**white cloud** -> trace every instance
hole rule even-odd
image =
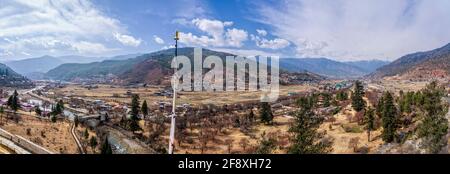
[[[243,46],[243,42],[247,40],[248,36],[248,33],[244,30],[242,30],[234,28],[232,29],[228,29],[226,33],[226,40],[227,40],[229,45],[233,47],[241,47]]]
[[[274,49],[274,50],[278,49],[282,49],[288,47],[290,44],[290,42],[284,39],[278,38],[276,38],[272,40],[267,40],[269,39],[258,37],[260,36],[251,35],[251,38],[254,42],[255,40],[256,45],[260,48]]]
[[[388,0],[338,0],[330,1],[320,0],[316,1],[302,0],[286,0],[277,5],[269,4],[259,5],[258,10],[260,17],[258,21],[274,27],[274,35],[283,38],[289,39],[297,48],[297,54],[301,56],[323,56],[336,58],[342,60],[385,58],[395,59],[405,54],[420,51],[433,49],[444,45],[450,41],[450,9],[450,1],[446,0],[421,1],[401,0],[392,1]]]
[[[191,33],[180,32],[180,42],[189,45],[207,47],[243,47],[243,42],[247,40],[248,36],[247,32],[244,30],[234,28],[225,30],[227,26],[228,27],[232,26],[234,22],[226,21],[213,20],[205,19],[201,19],[197,18],[192,20],[191,23],[199,30],[207,34],[208,35],[202,35],[198,36]]]
[[[220,48],[215,48],[214,50],[218,51],[225,52],[241,56],[266,56],[270,57],[275,56],[281,56],[281,54],[277,53],[268,52],[260,50],[250,49],[238,49]]]
[[[161,48],[161,50],[172,49],[170,48],[175,48],[175,46],[173,45],[167,45],[169,46],[165,46]]]
[[[92,53],[97,54],[107,52],[112,50],[108,48],[107,48],[102,44],[98,43],[94,43],[82,41],[83,42],[80,42],[73,44],[73,49],[80,53]]]
[[[267,31],[262,29],[258,29],[256,30],[258,34],[262,36],[266,36],[267,35]]]
[[[159,44],[164,44],[165,42],[163,39],[155,35],[152,37],[154,37],[154,41]]]
[[[127,46],[137,47],[141,44],[142,40],[141,39],[137,39],[131,36],[118,33],[114,33],[114,38],[124,45]]]
[[[131,36],[119,34],[120,33],[128,33],[123,25],[117,20],[106,15],[100,11],[89,0],[61,0],[57,1],[51,0],[35,0],[31,1],[23,0],[10,0],[1,2],[0,11],[0,39],[7,42],[0,42],[0,49],[7,50],[14,53],[18,56],[23,52],[30,54],[46,54],[50,51],[56,54],[65,54],[90,53],[94,52],[100,54],[110,51],[120,43],[131,46],[135,46],[140,44],[140,39],[136,39]],[[88,45],[93,47],[92,49],[86,48]],[[116,42],[111,42],[111,40],[119,40]],[[94,48],[99,50],[93,50]]]

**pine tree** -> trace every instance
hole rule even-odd
[[[262,102],[260,108],[260,116],[261,122],[265,123],[265,124],[269,125],[273,124],[273,113],[272,113],[270,104],[267,102]]]
[[[395,107],[393,98],[391,93],[390,92],[386,92],[383,97],[384,101],[382,115],[382,124],[383,128],[382,137],[383,141],[384,141],[388,143],[393,142],[396,134],[397,124],[397,108]]]
[[[382,118],[384,103],[384,99],[382,95],[378,101],[376,107],[376,113],[378,117],[378,118]]]
[[[367,110],[365,110],[365,124],[367,131],[368,137],[368,141],[370,142],[371,140],[370,139],[371,131],[374,130],[375,130],[375,121],[374,110],[370,107],[369,106]]]
[[[139,103],[140,105],[139,99],[139,95],[135,94],[134,94],[132,98],[131,105],[131,117],[129,121],[128,122],[129,129],[134,132],[137,131],[141,130],[141,129],[138,123],[139,119],[139,114],[140,108]]]
[[[324,93],[322,94],[323,100],[323,107],[329,107],[330,106],[330,102],[331,98],[330,94],[326,93]]]
[[[89,137],[89,133],[87,127],[84,132],[84,138],[87,140]]]
[[[20,102],[19,100],[17,91],[15,90],[13,94],[13,95],[10,96],[7,102],[8,106],[15,112],[17,112],[17,111],[20,107]]]
[[[112,151],[111,145],[110,145],[108,141],[108,137],[107,136],[103,142],[101,149],[101,154],[113,154]]]
[[[148,107],[147,102],[145,99],[144,102],[142,104],[141,111],[144,117],[148,116],[148,111],[149,111]]]
[[[255,121],[255,115],[252,109],[251,108],[249,115],[248,114],[248,118],[251,124],[252,123]]]
[[[360,81],[356,81],[354,85],[354,90],[352,94],[352,106],[354,110],[358,112],[364,109],[366,104],[363,98],[364,94],[364,88],[361,82]]]
[[[288,152],[292,154],[318,154],[327,153],[332,150],[330,142],[324,142],[320,141],[324,136],[324,134],[317,132],[317,130],[324,120],[320,117],[316,116],[313,111],[314,101],[311,97],[307,98],[301,97],[298,102],[301,108],[300,109],[295,116],[295,121],[288,131],[294,134],[291,145],[289,148]]]
[[[37,116],[41,116],[42,112],[40,108],[38,107],[40,106],[36,106],[35,108],[35,112]]]
[[[442,103],[441,98],[445,95],[443,87],[439,87],[436,81],[431,83],[422,91],[424,102],[423,108],[425,112],[424,118],[418,129],[418,136],[423,139],[423,144],[429,153],[439,153],[444,146],[445,148],[447,144],[447,140],[445,137],[448,131],[448,121],[445,116],[448,110],[448,107]]]
[[[95,136],[92,136],[90,140],[90,143],[89,143],[91,147],[91,148],[95,154],[95,148],[96,148],[98,144],[97,140]]]
[[[54,109],[54,110],[55,113],[53,114],[57,115],[62,114],[64,109],[64,104],[62,100],[59,100],[56,104],[56,105]]]
[[[3,106],[0,106],[0,124],[3,124],[3,118],[4,110]]]

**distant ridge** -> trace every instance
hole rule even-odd
[[[63,64],[51,70],[44,75],[50,79],[70,81],[81,79],[85,79],[102,78],[115,76],[115,82],[123,84],[136,84],[140,83],[155,84],[170,84],[170,76],[173,72],[170,66],[172,58],[174,57],[174,49],[168,49],[138,56],[139,57],[123,60],[108,60],[86,64]],[[224,59],[227,56],[233,56],[233,54],[215,51],[207,49],[203,49],[202,56],[205,58],[210,55],[214,55]],[[188,47],[180,48],[178,50],[179,55],[184,55],[191,59],[194,57],[194,48]],[[303,72],[297,74],[302,76],[298,81],[312,79],[317,80],[318,75],[310,76],[313,73],[309,74]]]
[[[450,43],[444,46],[430,51],[423,52],[419,52],[403,56],[391,63],[378,69],[377,71],[369,75],[368,77],[373,78],[381,78],[391,76],[400,76],[411,79],[428,78],[444,78],[449,76],[450,72]]]
[[[315,73],[333,78],[356,78],[361,77],[368,74],[372,72],[376,69],[388,63],[383,61],[376,60],[364,61],[340,62],[325,58],[281,58],[280,61],[280,67],[287,70],[295,72],[309,71]]]
[[[3,87],[19,87],[28,88],[33,86],[32,82],[30,80],[23,76],[19,74],[13,70],[9,67],[4,64],[1,64],[0,62],[0,86]]]

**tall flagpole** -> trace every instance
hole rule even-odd
[[[173,154],[173,148],[175,132],[175,124],[176,118],[175,120],[176,114],[176,92],[177,85],[178,84],[174,83],[173,90],[173,99],[172,106],[171,121],[170,133],[169,144],[169,154]],[[178,45],[177,45],[179,38],[179,33],[177,30],[174,38],[175,42],[175,57],[179,56],[178,55],[177,51]],[[174,77],[176,74],[176,68],[174,71]],[[176,80],[178,80],[177,78]]]

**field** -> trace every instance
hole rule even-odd
[[[21,119],[18,124],[12,120],[8,120],[8,122],[3,121],[4,124],[0,127],[14,134],[19,135],[55,153],[72,154],[78,153],[76,144],[69,131],[70,124],[66,122],[59,121],[56,123],[52,123],[48,120],[36,118],[33,116],[25,115],[29,113],[21,113]]]
[[[98,85],[98,88],[87,89],[80,85],[70,85],[63,88],[58,88],[49,90],[59,96],[81,97],[85,99],[96,100],[104,100],[108,102],[130,103],[130,97],[126,95],[127,91],[131,91],[134,94],[139,94],[141,101],[146,100],[150,103],[163,101],[164,102],[171,102],[172,97],[156,96],[153,94],[164,89],[161,87],[150,87],[130,88],[106,85]],[[180,92],[178,102],[179,104],[188,103],[192,105],[207,104],[212,104],[219,105],[259,100],[261,96],[261,92],[251,92],[247,91],[243,92]],[[315,87],[304,85],[294,85],[292,86],[280,86],[280,96],[285,95],[291,92],[303,92],[315,89]]]

